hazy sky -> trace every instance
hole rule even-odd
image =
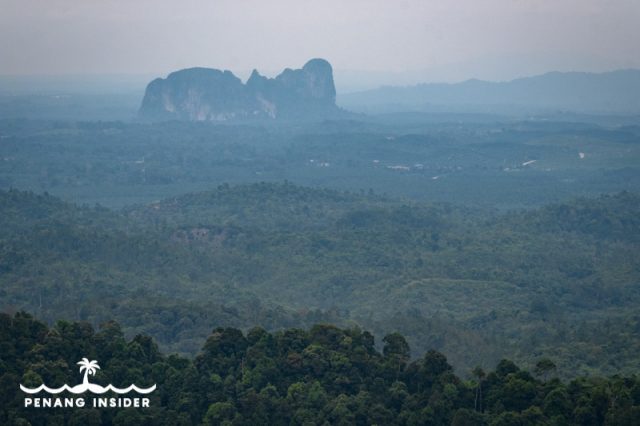
[[[355,78],[353,71],[375,71],[380,78],[391,75],[412,79],[452,80],[473,77],[499,79],[551,70],[605,70],[619,68],[640,68],[640,0],[281,0],[177,0],[0,0],[0,74],[151,73],[161,75],[179,68],[202,66],[230,69],[242,75],[255,67],[269,74],[286,67],[299,67],[311,57],[325,57],[347,78]]]

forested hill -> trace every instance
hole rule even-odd
[[[536,211],[514,215],[514,220],[511,224],[516,225],[518,220],[523,220],[537,232],[564,232],[581,234],[604,240],[618,240],[638,243],[640,236],[640,215],[629,214],[629,212],[640,212],[640,197],[632,193],[623,192],[613,196],[602,196],[596,201],[589,199],[579,199],[570,204],[556,204],[548,206]]]
[[[429,204],[379,195],[372,192],[366,193],[342,192],[329,189],[303,187],[286,182],[282,183],[260,183],[232,186],[224,184],[210,191],[188,194],[143,206],[126,207],[123,211],[131,220],[140,225],[187,226],[231,224],[247,228],[283,231],[336,229],[336,227],[374,225],[373,221],[379,222],[384,221],[384,216],[392,215],[391,220],[399,220],[403,212],[407,221],[413,216],[418,222],[448,216],[453,220],[471,210],[460,207],[453,208],[445,203]]]
[[[505,356],[529,368],[543,357],[552,357],[562,378],[591,374],[637,373],[640,282],[639,238],[640,196],[629,192],[551,205],[532,210],[498,213],[448,205],[411,202],[370,194],[354,194],[282,184],[262,183],[218,188],[119,211],[68,204],[53,197],[17,191],[0,192],[0,309],[11,312],[25,310],[50,323],[58,319],[83,320],[95,325],[115,318],[129,337],[140,332],[153,336],[165,351],[193,355],[214,326],[229,326],[245,330],[256,325],[272,330],[324,323],[366,327],[378,338],[397,330],[405,335],[416,356],[433,348],[446,354],[454,368],[463,374],[478,363],[488,369]]]
[[[35,424],[104,425],[289,425],[470,425],[603,425],[632,426],[640,423],[640,381],[637,377],[581,378],[565,383],[557,379],[554,362],[542,358],[530,373],[504,358],[489,372],[476,368],[471,379],[465,380],[454,374],[445,356],[433,349],[410,360],[408,343],[400,333],[389,334],[382,339],[382,350],[377,350],[373,335],[358,328],[341,329],[330,325],[317,325],[309,329],[288,329],[270,333],[257,326],[245,333],[233,328],[215,328],[194,359],[162,355],[152,338],[142,335],[126,340],[118,322],[106,322],[96,331],[88,323],[60,321],[50,328],[24,313],[13,315],[0,314],[0,387],[0,424]],[[91,382],[125,387],[130,383],[157,386],[150,396],[150,409],[99,409],[88,408],[22,409],[24,395],[16,391],[20,383],[30,387],[46,384],[52,387],[79,381],[75,362],[84,357],[98,361],[100,366]]]

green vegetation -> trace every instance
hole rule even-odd
[[[328,121],[321,123],[261,123],[249,125],[223,125],[175,122],[152,124],[117,122],[57,122],[0,119],[0,188],[15,188],[50,193],[75,202],[119,207],[156,201],[187,193],[202,191],[221,184],[289,181],[299,185],[378,193],[424,201],[437,201],[494,208],[531,207],[587,195],[637,190],[640,186],[640,126],[603,125],[541,120],[522,121],[492,116],[398,114],[352,121]]]
[[[117,212],[98,207],[78,207],[49,196],[16,191],[0,192],[0,305],[5,312],[25,310],[50,323],[60,318],[88,321],[95,326],[113,318],[121,323],[126,335],[151,334],[165,351],[194,355],[211,329],[221,325],[245,329],[257,326],[270,330],[310,326],[319,322],[365,327],[379,337],[398,331],[406,336],[416,356],[433,348],[445,354],[462,375],[478,364],[487,369],[505,356],[532,370],[541,357],[553,358],[559,378],[593,374],[637,374],[637,353],[640,348],[638,307],[640,196],[626,193],[547,206],[540,209],[502,213],[444,205],[400,201],[385,197],[304,188],[289,184],[260,183],[240,186],[223,185],[212,191],[186,195]]]
[[[640,335],[640,167],[640,129],[631,118],[599,117],[590,124],[477,116],[402,114],[348,121],[230,125],[183,123],[64,122],[0,119],[0,303],[2,335],[0,342],[0,424],[27,419],[33,424],[78,424],[367,424],[544,425],[637,424]],[[16,395],[16,383],[75,383],[74,362],[89,356],[102,363],[96,377],[102,383],[159,383],[152,410],[23,412]]]
[[[306,330],[296,328],[270,333],[259,327],[253,328],[245,334],[235,328],[216,328],[193,360],[173,355],[163,356],[152,339],[140,334],[126,341],[118,323],[104,323],[97,332],[87,323],[59,321],[51,329],[22,312],[12,316],[0,313],[0,388],[0,423],[8,425],[30,424],[109,425],[328,425],[537,425],[602,425],[631,426],[640,423],[640,381],[638,377],[580,378],[564,383],[554,377],[554,362],[540,358],[535,371],[537,378],[508,360],[501,360],[490,373],[476,367],[469,381],[456,376],[444,355],[431,350],[410,361],[408,344],[401,334],[395,333],[384,337],[382,351],[376,350],[373,335],[358,328],[341,329],[330,325],[318,325]],[[24,409],[17,384],[59,386],[80,381],[75,362],[83,357],[100,361],[100,368],[91,380],[97,383],[157,385],[157,390],[150,395],[150,409]]]

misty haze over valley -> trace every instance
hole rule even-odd
[[[640,423],[640,285],[640,94],[639,5],[628,0],[569,2],[462,1],[455,4],[412,1],[247,2],[189,0],[181,4],[143,0],[135,3],[3,0],[0,29],[0,91],[0,424],[321,425],[634,425]],[[28,405],[20,388],[71,389],[79,380],[77,364],[87,388],[153,387],[149,408],[38,408]]]

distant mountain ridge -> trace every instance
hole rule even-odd
[[[159,78],[152,81],[147,87],[139,112],[140,118],[154,120],[225,121],[257,118],[262,119],[322,118],[340,115],[341,111],[335,104],[336,93],[332,68],[329,62],[323,59],[311,59],[300,69],[286,69],[275,78],[268,78],[261,75],[255,69],[245,84],[231,72],[205,68],[192,68],[173,72],[165,79]]]
[[[640,114],[640,71],[631,69],[599,73],[573,72],[552,72],[537,76],[521,78],[506,82],[488,82],[474,79],[454,84],[434,83],[403,87],[387,86],[371,90],[343,95],[339,96],[339,104],[345,108],[365,112],[370,111],[445,110],[459,110],[474,111],[498,108],[499,112],[508,112],[510,108],[520,109],[525,108],[543,110],[565,110],[586,113],[625,114]]]

